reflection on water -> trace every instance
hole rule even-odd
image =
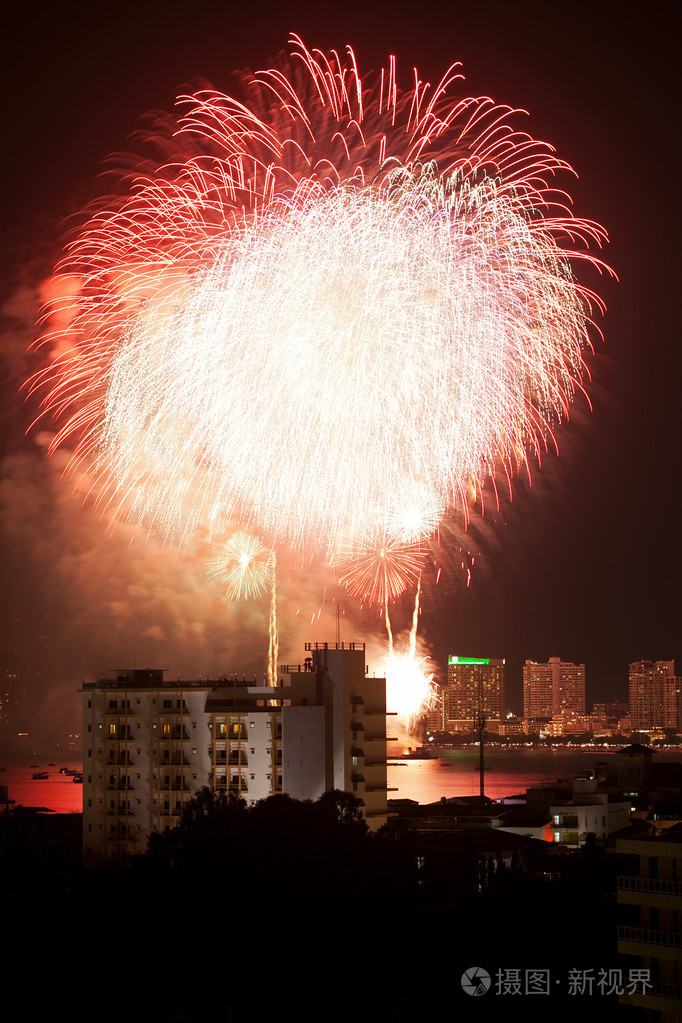
[[[493,799],[500,799],[517,793],[524,794],[527,787],[542,782],[551,782],[563,777],[580,774],[602,762],[613,762],[614,752],[601,750],[573,751],[562,749],[516,749],[512,750],[486,750],[485,795]],[[443,750],[440,759],[406,761],[388,766],[389,797],[413,799],[421,803],[435,802],[442,797],[479,795],[478,750]],[[59,813],[82,812],[83,785],[73,783],[72,778],[58,773],[59,766],[81,769],[80,760],[58,761],[54,767],[34,759],[35,768],[28,763],[10,764],[0,774],[0,785],[8,786],[10,798],[18,805],[46,807]],[[654,760],[659,762],[681,762],[680,750],[657,752]],[[46,780],[31,780],[36,771],[49,772]],[[391,755],[400,756],[397,748]]]
[[[29,763],[10,764],[0,774],[0,784],[8,787],[10,799],[14,800],[14,804],[35,807],[44,807],[59,813],[82,812],[83,785],[74,783],[72,777],[58,773],[61,766],[81,770],[81,760],[73,759],[55,762],[55,766],[50,766],[46,763],[32,760],[33,768]],[[48,779],[32,780],[33,773],[48,772]]]
[[[601,750],[571,751],[564,749],[527,749],[485,751],[486,768],[484,786],[485,795],[493,799],[499,799],[519,793],[524,794],[527,787],[542,782],[551,782],[563,777],[580,774],[602,762],[613,763],[614,752]],[[412,760],[399,764],[389,764],[388,777],[389,792],[389,797],[413,799],[421,803],[435,802],[442,797],[467,796],[479,795],[480,782],[478,749],[468,750],[444,750],[438,760]],[[664,751],[654,754],[658,762],[680,761],[680,751]]]

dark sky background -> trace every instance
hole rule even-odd
[[[521,661],[557,655],[587,665],[588,700],[626,697],[629,660],[675,658],[682,673],[680,623],[679,204],[678,5],[654,2],[631,12],[622,4],[424,3],[239,5],[230,3],[50,4],[14,5],[3,26],[4,235],[2,287],[2,476],[0,480],[3,670],[28,680],[34,728],[45,731],[68,718],[78,682],[122,663],[154,664],[184,676],[262,670],[266,651],[267,606],[259,603],[227,607],[203,574],[201,542],[192,551],[159,550],[132,526],[108,535],[96,512],[73,494],[59,458],[47,461],[38,434],[24,435],[35,411],[17,392],[36,362],[26,355],[49,268],[59,250],[60,218],[92,196],[104,157],[127,146],[141,114],[153,108],[169,109],[185,84],[200,77],[229,92],[232,69],[269,67],[294,30],[311,48],[354,47],[363,73],[398,55],[399,80],[408,86],[413,65],[433,83],[454,59],[463,62],[466,95],[485,95],[531,112],[526,126],[535,137],[550,141],[581,177],[565,181],[578,215],[599,221],[611,235],[606,257],[621,281],[584,277],[606,300],[605,341],[588,360],[592,409],[577,401],[569,424],[558,429],[560,457],[547,456],[531,487],[520,480],[510,503],[474,519],[463,546],[476,557],[469,588],[459,564],[459,539],[444,539],[445,571],[439,583],[426,578],[420,633],[438,664],[450,653],[507,657],[509,705],[520,711]],[[304,639],[334,639],[336,597],[344,608],[343,639],[383,639],[378,614],[353,605],[331,579],[312,573],[282,578],[280,660],[299,660]],[[408,625],[409,600],[394,607],[396,626]]]

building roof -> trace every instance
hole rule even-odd
[[[638,756],[644,754],[651,756],[654,754],[654,750],[647,746],[638,743],[634,743],[617,751],[617,755],[622,756]]]

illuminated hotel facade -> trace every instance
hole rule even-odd
[[[472,732],[476,727],[480,714],[485,718],[485,728],[490,731],[500,731],[504,716],[504,659],[466,657],[450,655],[448,659],[447,684],[441,688],[442,704],[442,730],[449,732]]]
[[[664,729],[672,729],[679,730],[682,726],[682,718],[681,679],[676,677],[674,661],[640,661],[629,664],[629,687],[631,728],[635,731],[648,731]]]
[[[299,799],[315,799],[331,788],[355,794],[371,829],[385,824],[387,808],[385,680],[367,677],[364,643],[307,644],[303,664],[281,666],[279,684],[270,687],[224,679],[217,681],[165,681],[163,669],[120,669],[114,676],[83,685],[83,844],[85,865],[125,864],[133,854],[144,853],[150,833],[175,826],[185,805],[202,786],[242,796],[250,805],[279,791]]]
[[[585,716],[585,665],[564,662],[558,657],[550,657],[548,663],[526,660],[523,669],[523,697],[524,719],[531,721],[540,718],[565,717],[569,715]]]

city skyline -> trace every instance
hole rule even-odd
[[[671,262],[666,218],[650,218],[639,198],[647,180],[648,155],[631,142],[632,123],[647,117],[656,138],[666,140],[666,111],[642,95],[624,56],[632,51],[663,100],[668,92],[665,25],[644,25],[609,4],[596,15],[585,6],[574,9],[571,23],[556,13],[492,11],[484,32],[475,13],[463,10],[413,26],[405,9],[392,5],[389,20],[378,6],[360,15],[320,13],[304,6],[297,12],[277,12],[257,33],[245,13],[219,17],[210,29],[181,29],[173,8],[145,35],[158,41],[153,55],[140,36],[80,19],[62,29],[48,17],[35,27],[13,12],[23,84],[12,129],[25,154],[20,178],[7,166],[13,233],[4,250],[14,276],[5,303],[3,409],[2,546],[9,585],[3,589],[2,640],[9,648],[12,620],[21,619],[31,635],[48,635],[56,666],[49,688],[72,693],[84,674],[94,675],[137,654],[142,664],[162,659],[184,675],[257,670],[267,652],[267,607],[261,602],[227,606],[205,575],[206,550],[200,538],[189,553],[161,550],[130,526],[110,535],[92,507],[83,508],[61,475],[64,461],[47,461],[39,433],[25,434],[36,412],[17,391],[32,366],[23,349],[35,334],[36,290],[47,276],[54,211],[65,212],[82,203],[106,154],[127,148],[138,117],[151,108],[171,109],[177,87],[199,75],[228,90],[233,68],[268,66],[295,30],[312,46],[354,46],[364,69],[377,66],[393,51],[407,85],[413,63],[432,82],[454,59],[463,61],[463,95],[491,95],[495,101],[529,109],[528,131],[553,143],[581,177],[559,183],[574,195],[576,213],[604,224],[612,239],[603,256],[621,277],[621,285],[587,276],[586,281],[606,298],[605,344],[587,358],[589,402],[576,399],[569,423],[557,429],[560,457],[548,454],[528,481],[515,479],[511,503],[502,493],[499,513],[490,490],[485,516],[475,507],[468,532],[456,517],[453,536],[442,535],[443,562],[424,579],[419,637],[441,666],[452,649],[506,659],[510,703],[520,706],[522,661],[543,661],[555,653],[587,668],[588,702],[625,696],[629,664],[637,660],[679,660],[679,545],[672,482],[677,474],[679,427],[672,412],[675,405]],[[280,647],[284,661],[306,640],[328,640],[335,634],[337,605],[343,609],[342,639],[367,639],[377,674],[385,641],[379,608],[363,608],[327,574],[307,571],[293,587],[283,566]],[[413,596],[408,593],[392,612],[399,631],[408,628]],[[33,107],[40,95],[44,104],[40,139],[35,138]],[[40,703],[47,720],[52,710],[50,691]]]

